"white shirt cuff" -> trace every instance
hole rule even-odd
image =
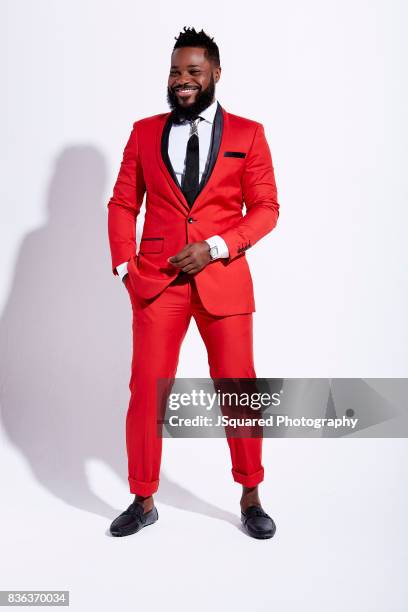
[[[218,253],[218,258],[228,258],[229,256],[229,251],[224,239],[217,235],[216,235],[204,240],[209,244],[210,248],[215,247],[213,246],[217,247]]]
[[[119,264],[120,265],[116,266],[116,269],[121,280],[123,280],[124,276],[128,273],[127,266],[128,266],[127,262],[123,262],[125,263]]]

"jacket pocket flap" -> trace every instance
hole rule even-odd
[[[139,253],[143,254],[148,253],[161,253],[163,250],[164,237],[148,237],[146,238],[142,238],[140,242],[140,248]]]
[[[230,157],[241,158],[245,158],[246,154],[245,152],[233,151],[225,151],[224,153],[224,157]]]

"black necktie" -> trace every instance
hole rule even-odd
[[[199,142],[197,128],[199,122],[204,118],[198,117],[197,119],[190,121],[190,136],[187,145],[185,165],[185,171],[182,180],[181,188],[190,206],[190,208],[198,193],[199,183]]]

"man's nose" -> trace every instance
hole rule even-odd
[[[191,76],[188,73],[179,75],[175,81],[173,86],[176,87],[181,86],[185,86],[191,84],[192,82]]]

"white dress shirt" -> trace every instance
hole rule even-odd
[[[172,124],[169,135],[168,152],[170,160],[180,186],[185,168],[186,151],[190,133],[190,122],[183,124]],[[204,118],[198,123],[199,153],[199,182],[201,180],[208,158],[211,141],[212,128],[217,108],[217,100],[215,99],[199,116]],[[219,236],[213,236],[205,240],[210,245],[210,248],[216,246],[218,251],[218,258],[225,258],[229,257],[229,253],[228,248],[224,240]],[[118,265],[116,269],[122,280],[127,273],[127,262]]]

